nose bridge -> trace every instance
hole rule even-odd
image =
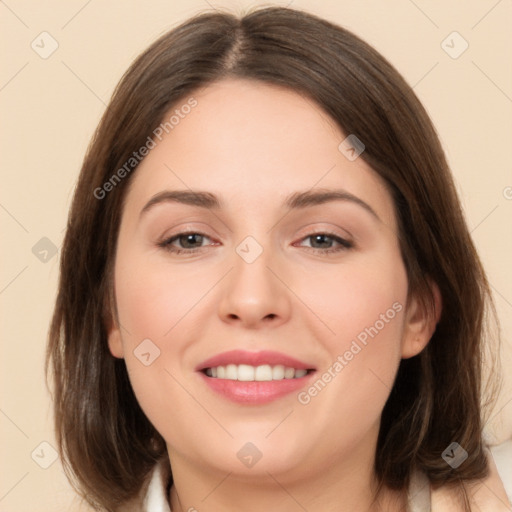
[[[267,240],[266,248],[254,236],[247,236],[238,245],[233,256],[233,271],[229,273],[219,309],[219,314],[224,321],[237,321],[248,326],[254,326],[261,322],[271,319],[277,321],[286,319],[289,314],[290,305],[285,288],[270,269],[277,263]]]

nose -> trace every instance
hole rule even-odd
[[[234,258],[234,267],[223,282],[222,296],[218,308],[218,314],[222,321],[226,323],[246,328],[253,329],[268,327],[276,327],[288,321],[291,311],[291,292],[282,281],[286,282],[285,276],[279,276],[280,272],[276,261],[271,258],[266,250],[254,261],[249,263],[235,253]]]

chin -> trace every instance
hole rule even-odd
[[[272,440],[272,434],[266,438],[267,434],[253,435],[247,434],[242,437],[236,437],[221,445],[220,442],[213,451],[212,444],[208,444],[203,453],[198,455],[203,465],[208,463],[218,471],[238,475],[242,478],[248,477],[252,478],[260,476],[269,477],[268,473],[276,477],[280,474],[289,476],[296,475],[298,471],[303,472],[306,468],[305,461],[309,460],[308,451],[304,445],[303,438],[298,433],[290,434],[288,443],[283,443],[283,437],[277,436]],[[293,434],[297,439],[292,439]]]

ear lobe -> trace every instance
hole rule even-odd
[[[119,358],[124,358],[124,352],[121,337],[120,329],[116,327],[112,327],[109,331],[108,336],[108,345],[111,353],[114,357]]]
[[[109,349],[112,355],[117,358],[124,358],[124,352],[121,335],[120,329],[117,324],[117,320],[112,316],[114,316],[111,311],[105,312],[106,319],[105,323],[108,327],[107,326],[108,336],[108,343]]]
[[[124,358],[124,352],[120,329],[117,318],[118,318],[117,308],[112,287],[103,306],[103,317],[104,325],[106,325],[108,334],[107,336],[109,349],[112,355],[117,358]]]
[[[436,283],[432,282],[430,284],[434,301],[434,308],[432,312],[418,297],[414,297],[409,301],[405,315],[405,322],[402,340],[402,358],[406,359],[417,355],[426,347],[436,329],[437,324],[441,316],[442,304],[441,294]]]

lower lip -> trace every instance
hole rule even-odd
[[[315,372],[312,372],[303,377],[298,378],[266,381],[241,381],[208,377],[204,373],[199,372],[206,384],[214,391],[228,399],[236,403],[255,404],[264,404],[276,400],[302,388]]]

